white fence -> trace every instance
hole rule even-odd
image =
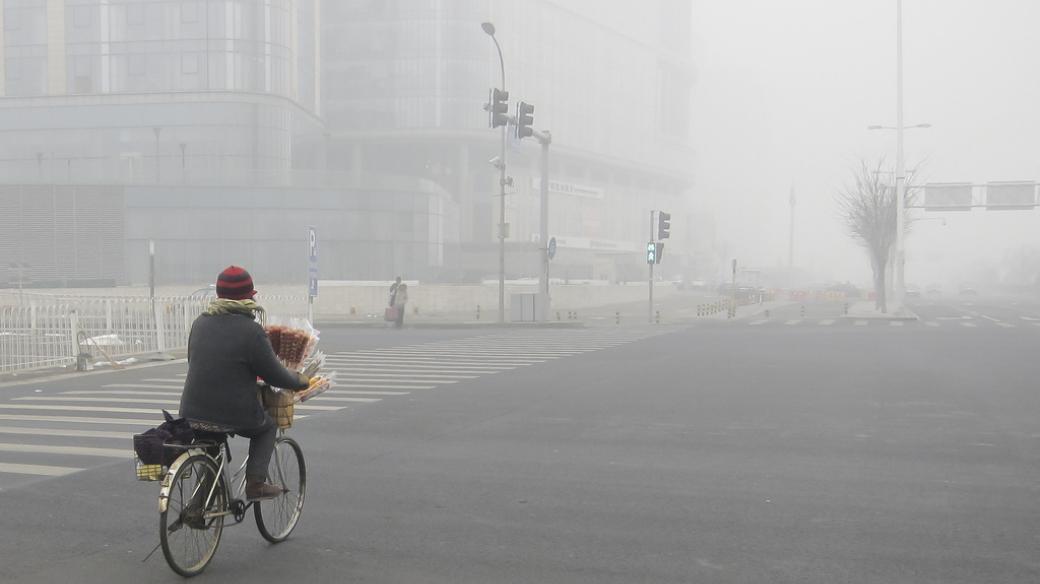
[[[81,353],[89,353],[94,358],[108,356],[114,358],[148,353],[180,350],[186,347],[191,324],[209,305],[209,297],[164,297],[152,299],[144,297],[74,297],[28,295],[18,303],[0,306],[0,373],[72,365]],[[269,318],[307,317],[307,297],[275,296],[263,298],[263,303]]]

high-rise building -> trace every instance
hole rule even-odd
[[[642,251],[651,235],[649,212],[655,208],[673,213],[673,234],[662,272],[682,267],[685,207],[692,181],[689,127],[692,78],[689,0],[654,0],[638,3],[565,0],[0,0],[0,224],[0,256],[27,268],[34,281],[97,279],[139,284],[147,279],[148,241],[157,241],[159,282],[206,282],[226,263],[242,263],[267,281],[304,281],[303,241],[309,224],[319,228],[322,279],[384,279],[400,274],[424,279],[473,280],[497,274],[498,173],[487,161],[500,153],[499,133],[488,128],[483,104],[491,87],[501,85],[498,55],[480,22],[494,21],[503,53],[511,105],[520,100],[535,104],[534,128],[552,131],[549,234],[560,244],[553,276],[630,281],[646,277]],[[534,277],[539,272],[539,153],[536,141],[510,139],[507,155],[511,184],[506,200],[508,277]]]
[[[330,164],[360,173],[405,174],[433,181],[452,195],[446,205],[453,222],[445,243],[446,269],[472,277],[496,274],[498,174],[486,161],[498,154],[499,134],[487,128],[487,113],[481,110],[490,86],[501,86],[498,55],[479,23],[492,20],[504,57],[506,85],[512,103],[522,100],[535,104],[535,127],[552,131],[550,233],[560,243],[559,275],[580,278],[633,279],[645,277],[642,251],[649,236],[649,210],[664,209],[681,218],[691,183],[690,109],[693,72],[690,41],[691,7],[687,0],[658,0],[649,2],[456,0],[342,0],[323,8],[322,107],[331,135]],[[538,144],[511,139],[507,158],[513,183],[506,201],[509,229],[507,271],[510,277],[538,275]]]

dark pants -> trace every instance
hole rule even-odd
[[[403,326],[404,315],[405,311],[405,305],[401,304],[396,307],[397,311],[395,323],[395,327],[400,328]]]
[[[270,460],[273,454],[277,433],[277,425],[270,416],[266,416],[266,422],[261,426],[253,428],[236,430],[236,434],[250,439],[248,458],[246,469],[246,476],[248,480],[262,480],[266,482]]]

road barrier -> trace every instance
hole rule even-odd
[[[18,304],[0,305],[0,373],[74,365],[86,365],[86,353],[101,353],[106,356],[119,357],[178,350],[186,348],[191,325],[209,304],[209,298],[197,296],[179,297],[88,297],[27,295]],[[272,296],[259,299],[269,318],[307,317],[307,297]]]

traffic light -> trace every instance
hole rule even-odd
[[[532,126],[533,120],[534,106],[522,101],[517,104],[516,138],[520,139],[534,135]]]
[[[657,263],[657,244],[654,242],[648,242],[646,248],[646,255],[648,264],[653,264]]]
[[[660,264],[663,258],[663,253],[665,244],[662,242],[657,242],[656,244],[655,263]]]
[[[658,239],[661,240],[666,239],[670,237],[670,214],[662,211],[658,213]]]
[[[489,91],[489,100],[485,107],[489,113],[489,127],[494,128],[501,126],[506,126],[508,123],[508,92],[494,88]]]

